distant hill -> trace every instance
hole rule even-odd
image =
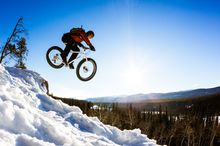
[[[174,92],[164,93],[159,93],[141,94],[137,94],[125,96],[113,96],[105,97],[89,98],[85,100],[96,103],[111,103],[115,102],[122,103],[132,103],[149,100],[162,99],[172,99],[187,98],[199,96],[204,96],[213,94],[218,93],[220,93],[220,87],[214,87],[216,88],[199,89],[183,91]]]

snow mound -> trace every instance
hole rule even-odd
[[[145,135],[143,135],[139,129],[122,131],[117,128],[102,123],[95,117],[89,117],[83,113],[78,107],[66,105],[60,101],[55,100],[46,95],[46,89],[42,84],[44,80],[38,73],[28,70],[22,70],[11,67],[5,67],[0,64],[0,146],[9,146],[13,145],[20,146],[93,146],[115,146],[119,145],[128,146],[152,146],[157,145],[155,140],[151,140]]]

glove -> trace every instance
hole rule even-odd
[[[93,47],[91,44],[90,49],[93,51],[95,51],[94,45]]]

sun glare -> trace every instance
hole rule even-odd
[[[128,86],[130,88],[138,88],[138,86],[141,86],[144,81],[145,77],[144,76],[144,68],[143,68],[139,66],[134,64],[131,64],[127,66],[124,70],[123,78],[125,82],[126,86]]]

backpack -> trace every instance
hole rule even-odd
[[[81,25],[81,28],[72,28],[70,31],[70,33],[78,33],[80,31],[84,31],[85,33],[85,31],[82,27]]]

